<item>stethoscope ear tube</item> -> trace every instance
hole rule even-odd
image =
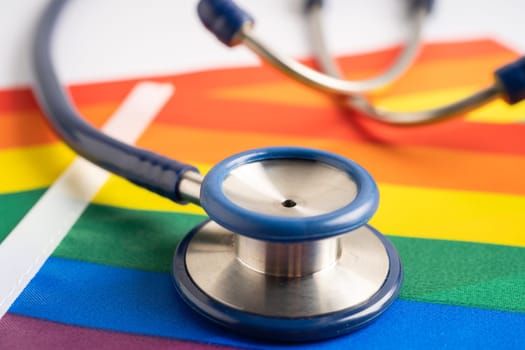
[[[348,333],[375,320],[395,299],[401,286],[402,272],[400,257],[387,239],[366,224],[377,208],[378,192],[374,181],[366,171],[352,161],[327,152],[295,147],[272,147],[243,152],[220,163],[203,179],[194,167],[118,141],[92,127],[79,114],[57,76],[50,52],[53,30],[67,0],[52,0],[38,23],[33,49],[33,62],[36,96],[54,129],[71,148],[90,161],[145,188],[180,203],[191,202],[201,204],[211,218],[188,234],[178,246],[174,259],[173,270],[176,287],[183,299],[200,313],[218,323],[247,334],[285,341],[317,340]],[[234,43],[236,39],[235,28],[252,24],[253,19],[229,1],[206,1],[200,11],[225,42]],[[232,25],[222,23],[229,19],[234,20]]]
[[[433,10],[434,4],[434,0],[408,0],[409,6],[411,11],[416,11],[419,9],[423,9],[428,13],[429,13]]]
[[[182,203],[186,202],[178,190],[178,185],[186,171],[199,172],[195,167],[167,158],[158,154],[123,143],[102,133],[87,123],[76,110],[71,100],[58,78],[51,56],[51,43],[56,22],[67,0],[53,0],[42,15],[37,25],[33,44],[32,61],[35,79],[34,90],[40,104],[53,128],[72,149],[86,159],[109,171],[125,178],[138,185],[177,202]]]

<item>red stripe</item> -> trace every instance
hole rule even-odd
[[[275,105],[250,101],[230,101],[207,99],[189,99],[182,90],[168,104],[157,118],[156,122],[188,127],[224,131],[249,132],[306,137],[343,139],[350,141],[367,142],[392,146],[409,146],[414,145],[440,148],[521,155],[525,154],[525,124],[493,124],[466,122],[459,118],[433,124],[408,127],[393,126],[373,121],[368,117],[337,108],[334,104],[321,108]]]
[[[0,115],[5,112],[25,111],[30,110],[36,110],[38,107],[35,99],[30,89],[23,87],[25,88],[16,88],[2,91],[0,89]]]

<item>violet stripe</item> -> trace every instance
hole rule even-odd
[[[233,349],[222,346],[197,343],[150,336],[146,336],[81,327],[68,325],[21,316],[7,313],[0,321],[0,349],[20,350],[33,349],[46,350],[71,349],[80,350],[143,350],[147,349],[164,350],[176,349],[181,350],[220,350]]]

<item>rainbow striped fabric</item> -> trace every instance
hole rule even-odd
[[[398,301],[374,324],[351,335],[315,344],[283,345],[242,338],[217,327],[195,314],[180,300],[171,284],[170,267],[173,252],[180,238],[205,217],[202,210],[194,206],[179,206],[113,176],[109,178],[51,256],[0,321],[0,349],[145,349],[306,347],[326,349],[416,347],[521,347],[525,342],[525,134],[525,104],[509,107],[498,101],[464,116],[438,124],[401,128],[384,125],[337,107],[329,98],[290,81],[266,66],[216,70],[144,79],[173,84],[177,90],[136,144],[198,166],[203,172],[226,156],[248,149],[272,145],[296,145],[320,148],[351,158],[367,168],[379,184],[381,204],[371,224],[389,236],[401,254],[406,276]],[[5,238],[76,156],[49,129],[29,89],[0,91],[0,241]],[[378,104],[398,109],[416,109],[446,102],[491,83],[490,72],[518,54],[489,40],[426,45],[413,70],[387,90],[370,96]],[[94,125],[101,126],[140,80],[129,80],[73,86],[69,89],[79,109]],[[395,49],[339,59],[350,77],[362,77],[381,71],[400,49]]]

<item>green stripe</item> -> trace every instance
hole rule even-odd
[[[4,240],[6,236],[10,233],[17,224],[36,202],[45,191],[44,189],[5,194],[0,194],[0,242]]]
[[[400,296],[405,299],[512,311],[525,312],[525,248],[474,243],[438,240],[430,240],[389,236],[401,254],[405,273],[404,283]],[[169,272],[173,252],[179,240],[204,218],[196,215],[132,210],[99,205],[90,205],[54,253],[54,256],[108,265],[151,271]],[[5,236],[42,194],[42,190],[0,196],[0,232]]]
[[[152,271],[167,272],[171,270],[171,262],[175,248],[180,239],[199,223],[205,220],[203,216],[162,212],[155,212],[126,209],[92,204],[85,211],[53,254],[53,256],[93,262],[107,265]]]
[[[390,236],[390,238],[399,251],[404,265],[405,278],[400,297],[405,299],[489,308],[504,310],[525,312],[525,248],[439,240],[430,240]],[[95,205],[91,205],[77,223],[55,253],[56,256],[131,268],[166,272],[170,270],[172,255],[178,241],[195,225],[204,219],[200,216],[181,214],[139,211]]]
[[[404,283],[399,297],[404,299],[478,307],[512,311],[525,312],[525,248],[518,247],[440,240],[430,240],[389,236],[400,253],[404,268]]]

